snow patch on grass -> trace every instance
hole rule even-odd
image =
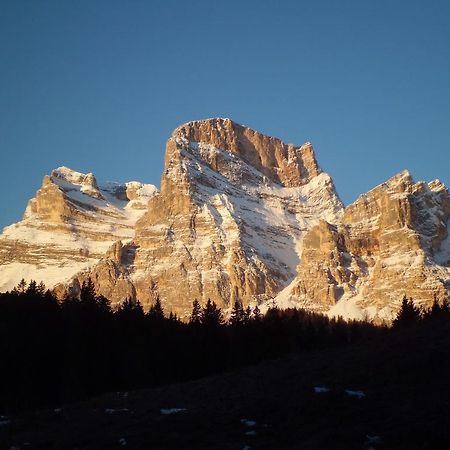
[[[187,409],[185,408],[162,408],[161,407],[160,412],[162,415],[170,415],[175,414],[181,412],[187,411]]]
[[[359,399],[363,398],[366,396],[365,393],[359,390],[350,390],[346,389],[345,391],[347,395],[351,397],[355,397]]]

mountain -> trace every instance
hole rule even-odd
[[[226,310],[237,300],[247,304],[298,306],[348,317],[369,317],[382,320],[392,318],[405,294],[427,305],[448,295],[450,284],[449,192],[441,182],[415,183],[407,171],[399,174],[366,194],[344,209],[331,178],[319,168],[311,143],[296,146],[265,135],[227,119],[209,119],[187,123],[175,129],[168,141],[160,193],[154,186],[135,183],[98,185],[92,174],[83,175],[62,167],[54,171],[29,205],[22,221],[5,229],[0,238],[0,288],[9,289],[23,277],[42,279],[61,295],[79,290],[80,283],[90,277],[100,292],[116,303],[127,297],[139,298],[146,308],[159,296],[165,309],[187,318],[194,298],[203,303],[209,298]]]
[[[81,270],[98,262],[113,243],[119,240],[131,240],[134,236],[134,227],[137,220],[144,212],[148,200],[158,192],[154,186],[133,182],[123,184],[113,183],[98,184],[93,173],[83,174],[64,167],[60,167],[44,178],[41,188],[36,192],[36,197],[30,200],[21,221],[4,229],[0,237],[0,290],[12,289],[22,278],[41,280],[50,287],[67,280]]]
[[[303,251],[296,278],[278,298],[286,307],[290,303],[321,311],[329,311],[333,314],[351,318],[370,318],[388,321],[397,311],[403,296],[411,297],[420,305],[426,307],[431,305],[434,299],[441,300],[448,297],[450,286],[450,198],[447,188],[439,181],[414,183],[408,171],[404,171],[360,197],[345,209],[339,221],[335,223],[322,221],[310,231],[303,241]]]
[[[145,213],[136,224],[134,242],[120,247],[116,254],[104,259],[89,271],[83,272],[78,279],[93,278],[101,292],[118,302],[132,291],[146,306],[159,296],[165,306],[183,317],[190,313],[193,298],[205,303],[208,297],[225,308],[239,299],[245,304],[265,301],[273,297],[293,279],[300,256],[302,236],[321,218],[333,221],[341,214],[343,208],[330,177],[319,169],[310,143],[297,147],[263,135],[226,119],[214,119],[189,123],[176,129],[168,140],[160,193],[151,199]]]

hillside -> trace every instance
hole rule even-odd
[[[447,321],[389,333],[365,342],[343,348],[309,351],[204,379],[147,390],[113,393],[72,405],[59,405],[54,409],[8,416],[9,423],[0,427],[3,448],[55,449],[59,448],[96,449],[128,448],[133,449],[172,449],[179,448],[212,449],[370,449],[441,449],[450,446],[450,390],[448,384],[450,373],[450,328]],[[184,412],[162,415],[160,409],[185,408]],[[345,390],[362,391],[363,398],[348,395]],[[316,393],[313,387],[328,387],[330,392]]]

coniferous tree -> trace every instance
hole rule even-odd
[[[193,302],[193,306],[191,314],[189,321],[189,323],[194,325],[198,325],[201,323],[202,315],[202,309],[197,299],[196,298]]]
[[[247,306],[247,307],[244,312],[243,317],[243,322],[245,325],[249,323],[251,321],[252,311],[250,307],[251,306]]]
[[[177,314],[171,311],[169,315],[169,316],[168,320],[173,323],[179,323],[180,321],[180,320],[177,315]]]
[[[95,305],[97,300],[97,296],[94,284],[90,277],[87,281],[88,282],[83,282],[82,285],[80,293],[80,302],[85,305]]]
[[[202,325],[209,327],[218,327],[224,324],[224,320],[222,310],[216,305],[217,304],[209,299],[208,300],[205,306],[202,310],[201,321]]]
[[[440,317],[441,315],[441,308],[437,299],[435,295],[433,303],[430,309],[427,311],[426,316],[427,319],[436,319]]]
[[[37,293],[42,297],[44,296],[46,292],[46,287],[42,280],[37,287]]]
[[[443,299],[443,300],[440,304],[435,296],[433,303],[431,307],[426,313],[423,318],[430,320],[443,319],[449,316],[450,315],[449,304],[447,299]]]
[[[230,324],[234,326],[239,326],[245,323],[245,312],[243,308],[242,303],[238,301],[235,301],[231,314],[230,319]]]
[[[27,285],[27,284],[24,278],[23,277],[17,286],[16,289],[18,293],[23,294],[25,292]]]
[[[55,295],[48,289],[43,293],[42,297],[48,306],[49,305],[54,308],[59,308],[59,304],[57,299]]]
[[[253,314],[252,319],[257,322],[260,322],[262,319],[262,315],[260,310],[257,304],[253,310]]]
[[[157,300],[151,310],[163,320],[150,324],[138,300],[126,299],[112,314],[108,300],[96,293],[92,282],[87,280],[82,287],[79,298],[60,303],[45,286],[31,281],[25,288],[16,288],[13,293],[0,293],[0,349],[5,367],[11,369],[0,374],[6,382],[0,383],[0,409],[18,400],[26,406],[70,401],[107,391],[146,387],[205,375],[229,368],[256,362],[267,357],[279,356],[291,351],[326,345],[346,344],[355,338],[377,332],[374,326],[367,324],[349,323],[339,319],[331,319],[306,311],[272,309],[263,318],[258,306],[244,309],[241,304],[234,305],[237,317],[243,318],[240,327],[221,327],[223,317],[221,309],[210,299],[203,309],[198,301],[194,301],[190,322],[199,326],[186,326],[171,312],[168,319],[164,318],[161,302]],[[437,313],[442,310],[449,314],[448,302],[436,303],[432,309]],[[29,377],[30,367],[34,370],[33,377]]]
[[[144,312],[141,304],[138,299],[127,298],[116,308],[116,315],[121,316],[144,316]]]
[[[112,309],[111,308],[111,301],[102,295],[98,295],[97,297],[96,295],[96,303],[98,308],[102,313],[107,314],[111,313]]]
[[[25,291],[26,294],[30,296],[35,296],[38,292],[37,288],[37,284],[35,280],[31,280],[26,290]]]
[[[406,296],[402,299],[402,304],[396,318],[394,319],[393,324],[394,327],[405,327],[410,326],[416,324],[420,321],[421,317],[421,313],[420,309],[414,303],[412,299],[407,300]]]
[[[153,320],[157,320],[159,321],[164,319],[164,312],[159,296],[157,296],[155,302],[150,308],[148,312],[148,317]]]

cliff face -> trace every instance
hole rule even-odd
[[[64,167],[53,170],[51,176],[45,176],[41,187],[29,202],[22,221],[5,228],[0,238],[0,290],[10,289],[19,282],[21,278],[42,280],[50,287],[69,278],[82,269],[94,265],[103,257],[107,249],[117,240],[131,240],[134,236],[134,226],[136,221],[144,212],[147,202],[157,191],[154,186],[133,182],[124,184],[110,183],[98,184],[93,174],[83,174]]]
[[[186,318],[195,298],[204,303],[209,297],[225,309],[238,300],[247,305],[276,303],[281,307],[298,306],[352,318],[369,317],[379,320],[391,319],[405,295],[425,305],[448,296],[450,285],[450,198],[447,188],[441,182],[415,183],[408,172],[402,172],[369,192],[344,209],[330,177],[319,168],[311,144],[295,146],[237,124],[228,119],[211,119],[187,123],[175,129],[167,143],[160,193],[154,186],[133,182],[122,185],[112,183],[98,184],[93,174],[83,174],[61,167],[46,177],[35,198],[30,201],[22,221],[5,229],[0,238],[0,289],[9,289],[23,277],[41,279],[62,295],[77,292],[84,279],[92,278],[99,292],[117,303],[128,297],[137,298],[147,307],[159,296],[165,309]]]
[[[123,285],[116,291],[114,277],[109,276],[112,267],[120,272],[121,280],[128,280],[130,292],[134,290],[138,298],[147,306],[158,295],[166,309],[174,311],[183,317],[189,313],[194,299],[204,302],[209,298],[226,308],[239,299],[245,304],[262,302],[275,296],[295,275],[303,234],[321,218],[335,221],[342,211],[342,206],[329,176],[320,171],[310,144],[295,147],[236,124],[227,119],[213,119],[189,123],[177,128],[168,141],[160,194],[150,200],[147,210],[137,223],[130,262],[125,264],[116,259],[108,258],[83,277],[92,276],[102,291],[119,300],[123,295]]]
[[[291,285],[288,293],[291,300],[308,307],[356,318],[367,316],[380,320],[391,319],[398,309],[403,296],[411,297],[424,306],[430,306],[435,298],[441,300],[448,296],[450,285],[450,253],[449,238],[450,198],[447,188],[438,181],[427,183],[414,183],[408,172],[402,172],[361,197],[345,209],[341,220],[334,224],[322,222],[311,230],[304,239],[304,247],[296,278]]]
[[[236,157],[272,181],[287,187],[296,187],[306,184],[322,172],[316,161],[312,147],[309,143],[299,147],[284,143],[279,139],[261,134],[249,128],[239,125],[228,119],[209,119],[211,120],[189,122],[177,128],[172,135],[172,139],[179,144],[194,143],[209,144],[211,148],[220,149]],[[222,158],[220,152],[203,151],[201,156],[214,170],[229,178],[233,175],[228,158]],[[169,165],[167,159],[173,158],[172,152],[168,147],[166,162],[166,170]],[[234,181],[238,181],[235,176]]]

